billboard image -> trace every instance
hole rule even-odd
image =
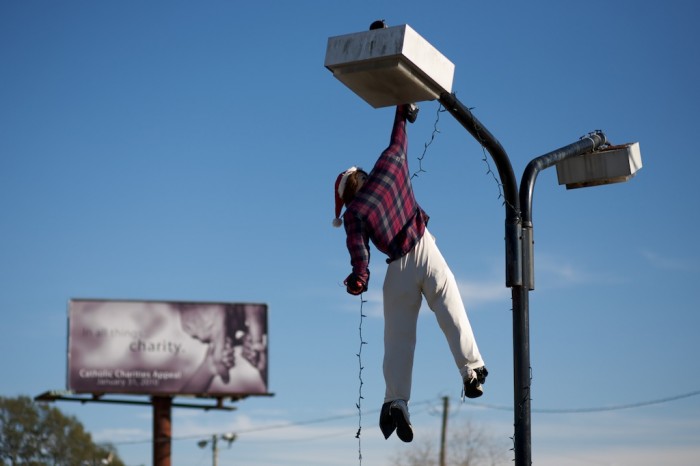
[[[75,393],[111,393],[230,396],[258,394],[268,394],[268,350],[267,305],[246,303],[218,303],[88,300],[76,299],[69,302],[68,317],[68,355],[67,388]]]

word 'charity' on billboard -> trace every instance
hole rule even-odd
[[[75,299],[69,302],[69,313],[67,389],[77,393],[107,393],[232,396],[268,394],[268,351],[267,304],[232,303],[89,300]]]

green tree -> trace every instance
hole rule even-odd
[[[93,442],[90,433],[86,432],[82,424],[74,416],[66,416],[58,409],[43,403],[36,403],[28,397],[21,396],[16,398],[8,398],[0,397],[0,465],[53,466],[88,466],[99,465],[124,466],[113,445],[109,444],[98,445]]]

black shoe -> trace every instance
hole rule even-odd
[[[391,403],[390,410],[390,414],[396,425],[397,436],[404,442],[411,442],[413,439],[413,432],[407,405],[404,400],[396,400]]]
[[[484,384],[489,371],[483,365],[482,367],[468,370],[463,379],[463,395],[469,398],[477,398],[483,395],[483,389],[482,384]]]
[[[420,109],[419,108],[415,103],[412,103],[407,105],[406,115],[406,119],[411,123],[414,123],[416,120]]]
[[[413,432],[406,402],[403,400],[393,400],[395,401],[385,403],[382,407],[380,418],[380,428],[386,440],[396,430],[398,437],[405,442],[411,442],[413,439]]]
[[[396,428],[396,424],[392,418],[390,411],[391,402],[387,402],[383,404],[381,411],[379,423],[380,428],[386,440],[389,438]]]

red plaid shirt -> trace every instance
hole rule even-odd
[[[388,256],[387,264],[407,254],[423,236],[429,217],[417,203],[411,186],[407,158],[407,143],[405,113],[404,106],[397,107],[389,146],[380,156],[364,184],[347,207],[343,217],[347,238],[347,247],[350,254],[353,273],[365,283],[369,281],[369,239],[377,249]]]

